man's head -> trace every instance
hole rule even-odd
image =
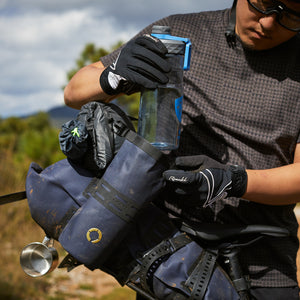
[[[300,30],[300,0],[281,0],[280,2],[275,0],[237,0],[236,13],[236,28],[235,26],[236,33],[240,38],[244,45],[249,48],[255,50],[266,50],[275,47],[284,42],[285,42],[297,34],[297,30]]]

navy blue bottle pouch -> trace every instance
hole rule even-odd
[[[59,237],[59,241],[65,249],[80,261],[91,268],[104,262],[107,257],[126,235],[130,226],[135,220],[136,215],[147,204],[155,198],[163,186],[162,173],[167,166],[163,161],[163,157],[162,153],[153,147],[147,142],[131,131],[126,138],[119,151],[105,172],[101,179],[95,177],[89,184],[84,191],[84,197],[88,200],[75,214],[64,229]],[[86,250],[83,254],[83,246]]]
[[[31,165],[27,176],[26,187],[29,206],[33,218],[45,231],[48,236],[56,238],[61,244],[63,248],[79,261],[91,269],[97,268],[120,242],[127,232],[139,211],[156,197],[164,185],[162,174],[168,166],[163,153],[158,150],[134,132],[129,131],[120,149],[100,179],[92,176],[90,172],[79,167],[67,159],[58,162],[43,170],[35,164]]]

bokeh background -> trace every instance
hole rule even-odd
[[[63,102],[63,88],[78,69],[87,64],[97,60],[117,46],[126,41],[144,27],[156,20],[171,14],[221,9],[231,6],[233,0],[187,0],[183,1],[163,0],[62,0],[0,0],[0,195],[24,190],[26,174],[30,163],[34,161],[45,167],[64,158],[57,142],[61,124],[76,115],[78,111],[66,111]],[[23,247],[29,243],[43,240],[45,234],[32,219],[26,201],[26,200],[0,206],[0,299],[10,300],[135,300],[135,294],[128,288],[123,288],[110,276],[99,270],[90,271],[83,267],[79,267],[68,273],[64,270],[57,270],[41,278],[31,278],[24,273],[19,264],[19,256]],[[138,95],[131,98],[121,98],[119,103],[135,116],[138,109]],[[59,244],[55,244],[59,251],[61,261],[66,254]]]
[[[1,105],[0,116],[5,117],[13,115],[23,116],[38,110],[47,110],[52,107],[63,103],[63,96],[61,88],[66,82],[66,72],[72,67],[80,52],[87,43],[93,43],[98,47],[109,49],[119,41],[126,41],[141,29],[152,22],[170,14],[192,12],[230,7],[232,0],[187,0],[183,1],[163,0],[63,0],[0,0],[0,101]]]

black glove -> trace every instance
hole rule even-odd
[[[100,79],[100,84],[104,92],[109,95],[116,95],[120,93],[124,93],[128,95],[141,90],[143,88],[147,88],[152,89],[156,88],[158,84],[166,84],[169,80],[166,74],[171,71],[171,67],[166,59],[167,49],[163,43],[158,39],[149,35],[145,35],[137,38],[129,42],[121,51],[116,61],[102,72]]]
[[[168,186],[175,190],[177,195],[182,198],[190,202],[185,204],[189,206],[194,205],[202,205],[205,207],[210,205],[216,201],[228,197],[242,197],[246,191],[247,185],[247,174],[245,168],[235,165],[224,165],[204,155],[197,156],[176,157],[175,165],[181,170],[168,170],[163,173],[163,177],[167,182]]]

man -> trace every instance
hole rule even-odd
[[[293,210],[294,204],[300,201],[300,125],[299,121],[300,107],[300,0],[236,0],[231,10],[170,16],[154,24],[170,26],[173,35],[189,38],[193,46],[190,71],[185,72],[181,142],[176,156],[188,156],[177,160],[178,170],[168,170],[163,176],[178,197],[184,196],[184,201],[175,205],[174,210],[191,219],[207,222],[231,224],[264,224],[285,227],[292,233],[288,238],[267,238],[242,250],[241,261],[245,273],[251,276],[251,293],[258,299],[299,299],[298,286],[296,276],[296,254],[298,249],[297,230],[298,226]],[[168,81],[167,77],[170,67],[165,61],[166,50],[160,42],[150,37],[141,35],[152,32],[150,25],[123,48],[93,64],[82,69],[73,77],[65,90],[65,101],[67,105],[77,108],[90,101],[96,100],[109,101],[122,93],[130,94],[144,87],[153,88]],[[196,169],[202,165],[200,172],[187,172],[192,166]],[[205,157],[193,156],[204,153]],[[182,177],[184,182],[179,182]]]

